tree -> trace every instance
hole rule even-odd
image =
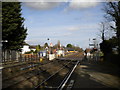
[[[116,39],[116,37],[112,37],[112,38],[110,38],[109,40],[104,40],[104,42],[100,43],[100,49],[101,49],[101,51],[103,52],[104,55],[104,60],[112,61],[111,60],[114,61],[115,58],[116,58],[116,55],[114,54],[114,52],[113,52],[113,48],[116,48],[116,44],[118,43],[116,42],[117,39]],[[114,57],[114,58],[111,58],[111,57]],[[117,57],[118,57],[118,56]],[[118,62],[117,63],[118,63]]]
[[[1,30],[2,24],[2,12],[1,14],[2,10],[2,2],[0,0],[0,28]],[[0,42],[2,39],[2,31],[0,30]],[[0,47],[1,50],[1,45]],[[1,41],[0,43],[1,44]]]
[[[57,45],[56,43],[53,47],[54,49],[58,49],[62,48],[61,43],[60,45],[60,40],[58,40]]]
[[[2,2],[0,0],[0,29],[2,25],[2,12],[1,14],[2,10]]]
[[[58,40],[57,45],[58,49],[59,48],[61,47],[60,42],[60,40]]]
[[[100,25],[101,28],[100,33],[101,31],[101,36],[102,42],[100,44],[100,48],[104,55],[104,59],[105,59],[107,51],[106,50],[106,44],[107,44],[105,40],[105,36],[106,26],[105,22],[101,22]],[[92,53],[94,50],[93,48]],[[109,49],[108,47],[107,49]]]
[[[105,24],[106,23],[102,22],[100,24],[101,29],[100,30],[101,35],[100,36],[103,42],[105,39],[105,30],[106,32]]]
[[[78,46],[76,46],[72,45],[72,48],[76,51],[82,52],[82,49]]]
[[[103,50],[104,54],[106,54],[112,52],[112,44],[110,40],[104,40],[104,42],[100,44],[101,48],[100,46],[101,50],[102,52]]]
[[[36,52],[39,52],[41,48],[40,44],[39,46],[38,44],[36,47]]]
[[[44,47],[44,48],[49,47],[47,42],[46,44],[45,42]]]
[[[27,29],[24,28],[24,23],[23,25],[24,19],[24,18],[20,16],[22,15],[21,12],[22,8],[21,10],[21,3],[19,2],[2,2],[2,38],[3,40],[7,40],[8,41],[5,47],[5,44],[3,44],[3,48],[5,48],[11,50],[19,50],[23,45],[23,43],[27,35]]]
[[[113,30],[114,28],[115,33],[116,31],[116,38],[117,36],[116,40],[117,38],[118,53],[120,54],[120,1],[115,1],[117,2],[108,2],[105,6],[104,10],[106,13],[105,18],[109,21],[113,21],[115,24],[115,28],[114,26],[110,26]]]
[[[67,44],[68,49],[69,48],[72,48],[72,44]]]
[[[52,47],[55,49],[59,48],[58,47],[58,44],[56,44]]]
[[[102,41],[107,40],[115,36],[115,34],[114,30],[109,27],[113,24],[110,22],[105,21],[103,22],[102,22],[99,24],[100,26],[99,32],[100,30],[100,35],[99,35],[102,40]]]

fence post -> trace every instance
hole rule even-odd
[[[37,60],[37,53],[36,55],[36,62]]]
[[[28,63],[30,60],[30,58],[28,54]]]
[[[25,60],[24,60],[26,63],[26,54],[25,56]]]
[[[21,54],[19,54],[19,61],[20,63],[22,59],[21,58]]]

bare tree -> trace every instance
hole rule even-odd
[[[114,24],[112,22],[112,24],[109,22],[103,21],[105,22],[102,22],[98,25],[100,25],[99,31],[101,32],[97,35],[101,38],[99,39],[102,39],[102,41],[107,40],[113,37],[114,35],[115,37],[115,31],[113,29],[112,30],[110,26]]]
[[[100,27],[101,29],[100,30],[102,42],[103,41],[105,40],[105,23],[103,22],[100,23]]]
[[[110,27],[116,32],[117,41],[118,51],[120,55],[120,1],[116,1],[114,2],[108,2],[105,6],[104,10],[106,14],[105,17],[109,22],[112,21],[115,23],[115,26],[111,25]]]

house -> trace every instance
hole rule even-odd
[[[24,48],[20,48],[22,49],[22,54],[26,53],[24,52],[35,51],[36,49],[36,45],[30,45],[25,43],[23,47]]]
[[[30,45],[29,47],[31,51],[35,51],[36,50],[36,46],[34,45]]]
[[[27,52],[31,51],[29,47],[29,45],[24,45],[22,49],[21,47],[22,51],[22,55],[23,54],[26,52]]]
[[[57,50],[56,52],[58,53],[56,53],[58,57],[60,56],[64,56],[64,50]]]
[[[92,49],[88,48],[85,48],[87,49],[83,52],[85,52],[84,55],[88,56],[88,57],[92,55],[92,53],[91,55]]]
[[[47,56],[47,51],[43,50],[45,51],[41,51],[38,53],[40,57],[44,57]]]

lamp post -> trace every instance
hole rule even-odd
[[[98,49],[98,44],[96,40],[96,38],[92,39],[94,40],[94,47],[96,54],[95,52],[96,56],[95,54],[96,60],[96,62],[99,58],[99,54]]]
[[[96,48],[96,38],[93,39],[94,44],[94,48]]]
[[[47,58],[49,61],[49,38],[47,38],[48,42],[48,47],[46,48],[47,50]]]

